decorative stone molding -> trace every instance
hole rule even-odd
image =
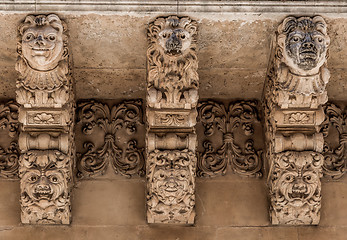
[[[237,173],[244,176],[262,177],[262,154],[263,150],[262,139],[263,139],[259,113],[258,112],[258,103],[255,101],[239,101],[230,104],[227,110],[224,104],[220,104],[212,101],[207,101],[199,103],[198,110],[199,115],[198,120],[198,133],[200,133],[199,142],[198,165],[197,176],[207,176],[224,175],[227,171],[228,164]]]
[[[22,213],[21,217],[22,223],[33,224],[69,224],[71,215],[70,212],[70,204],[71,176],[71,157],[57,150],[48,150],[42,151],[36,150],[32,150],[25,153],[20,156],[20,169],[19,174],[21,181],[21,199]]]
[[[0,139],[5,141],[1,141],[0,150],[0,177],[12,179],[16,179],[18,176],[19,159],[18,138],[18,130],[19,126],[18,117],[18,111],[19,105],[12,101],[10,101],[4,104],[0,104]]]
[[[147,31],[147,35],[149,43],[147,54],[147,106],[146,110],[147,122],[146,148],[147,160],[146,165],[147,187],[147,223],[193,224],[195,215],[195,186],[196,152],[197,140],[195,130],[197,113],[196,109],[198,98],[198,92],[199,80],[197,72],[198,64],[196,52],[197,44],[197,22],[187,17],[170,16],[166,17],[159,17],[149,24]]]
[[[346,120],[346,112],[336,105],[329,103],[324,106],[325,115],[325,119],[322,125],[321,132],[324,137],[324,145],[323,154],[324,158],[323,169],[323,174],[332,178],[337,179],[343,176],[346,170],[347,157],[346,148],[347,139]]]
[[[81,102],[78,106],[78,120],[76,128],[78,132],[82,137],[83,147],[78,143],[77,149],[78,153],[77,164],[77,177],[79,178],[96,176],[104,174],[109,164],[111,164],[115,173],[119,173],[126,176],[130,176],[137,174],[141,176],[145,174],[144,167],[145,163],[143,154],[144,148],[144,138],[145,128],[143,123],[142,102],[139,100],[125,101],[119,104],[115,105],[111,108],[106,104],[94,101]],[[101,133],[104,136],[102,140],[98,137]],[[139,142],[142,147],[137,146]]]
[[[267,157],[270,170],[268,180],[271,196],[270,216],[273,224],[289,224],[296,225],[305,224],[314,225],[319,223],[320,215],[320,178],[322,174],[324,137],[320,131],[320,127],[324,120],[324,111],[322,105],[328,101],[326,86],[330,76],[327,66],[328,48],[330,41],[327,31],[327,27],[323,18],[319,16],[313,17],[287,17],[279,26],[274,39],[272,52],[264,90],[264,106],[267,148]],[[307,178],[303,169],[304,166],[306,172],[308,168],[314,168]],[[287,172],[296,172],[287,177]],[[314,190],[309,186],[315,186]]]
[[[70,202],[70,196],[72,180],[72,169],[74,162],[75,151],[74,144],[74,99],[72,79],[69,67],[69,53],[67,45],[66,24],[56,15],[52,13],[47,15],[28,15],[18,28],[19,35],[18,48],[18,59],[16,65],[16,69],[20,74],[17,84],[16,99],[20,106],[18,119],[21,124],[21,132],[19,138],[19,147],[21,151],[19,174],[21,181],[21,201],[22,213],[21,217],[22,223],[33,224],[69,224],[71,219]]]

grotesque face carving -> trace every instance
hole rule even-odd
[[[66,38],[63,34],[64,28],[62,23],[58,16],[52,14],[47,16],[43,15],[35,16],[29,15],[19,29],[21,38],[21,43],[19,50],[30,66],[36,70],[45,71],[54,69],[65,54],[66,48],[65,46]]]
[[[152,191],[156,193],[160,201],[167,205],[176,204],[183,201],[184,197],[192,191],[193,179],[192,175],[190,171],[190,162],[191,160],[187,154],[182,155],[177,151],[170,152],[157,156],[157,163],[154,170],[152,184]]]
[[[278,32],[278,44],[285,63],[291,68],[294,73],[305,75],[305,71],[309,74],[316,74],[324,63],[327,57],[327,51],[330,41],[326,31],[326,23],[322,17],[317,16],[313,18],[305,17],[300,18],[288,17],[284,21],[279,27]]]
[[[22,198],[23,202],[33,204],[40,206],[43,210],[48,206],[55,205],[57,201],[61,203],[61,199],[67,199],[68,193],[68,182],[70,178],[68,166],[68,157],[64,154],[58,151],[31,151],[21,156],[21,166],[20,171],[22,194]]]
[[[320,197],[320,182],[321,168],[323,161],[323,156],[320,154],[312,152],[285,152],[276,158],[276,178],[273,183],[277,198],[274,200],[281,201],[283,197],[289,205],[299,207],[312,201],[318,200]]]
[[[148,29],[148,35],[150,40],[152,44],[157,45],[158,50],[164,55],[171,57],[177,57],[185,55],[192,49],[195,49],[196,35],[197,26],[196,22],[191,20],[187,18],[180,18],[176,16],[172,16],[165,18],[159,18],[151,24]]]

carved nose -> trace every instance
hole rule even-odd
[[[42,35],[39,35],[36,40],[36,44],[40,46],[44,46],[45,44],[43,40],[43,39]]]
[[[301,192],[304,191],[305,191],[306,187],[304,183],[300,180],[298,181],[294,184],[294,189]]]
[[[168,41],[167,41],[166,45],[167,49],[172,50],[170,49],[175,49],[179,48],[181,44],[179,40],[175,34],[172,34]]]
[[[313,46],[314,46],[312,42],[305,42],[304,44],[303,42],[303,47],[306,48],[313,48]]]

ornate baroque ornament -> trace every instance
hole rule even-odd
[[[227,110],[224,105],[210,101],[199,103],[198,110],[199,115],[198,120],[198,125],[203,132],[202,137],[199,138],[199,142],[198,165],[197,176],[213,176],[226,173],[228,165],[237,173],[246,176],[262,177],[262,150],[264,146],[262,144],[262,129],[258,112],[258,105],[256,101],[241,101],[230,104]]]
[[[19,35],[18,50],[18,57],[16,69],[20,74],[16,89],[17,102],[21,105],[19,109],[19,120],[21,124],[21,133],[19,137],[19,147],[21,151],[19,174],[21,181],[21,193],[22,223],[33,224],[69,224],[71,219],[70,202],[70,195],[72,179],[72,168],[75,154],[74,143],[74,96],[71,75],[69,69],[69,54],[67,46],[66,26],[55,13],[48,15],[28,15],[18,28]]]
[[[126,101],[114,106],[111,108],[106,104],[93,101],[83,102],[78,105],[78,116],[77,129],[78,133],[83,140],[83,146],[77,143],[78,156],[77,165],[78,171],[77,176],[78,178],[95,176],[103,174],[106,170],[110,162],[115,172],[127,176],[137,174],[141,176],[144,175],[144,158],[143,154],[144,148],[144,140],[143,136],[145,132],[144,123],[143,125],[142,103],[139,99],[135,101]],[[100,134],[103,134],[103,140],[100,142]],[[141,147],[137,146],[139,142]]]
[[[0,157],[0,177],[14,179],[18,177],[19,158],[18,139],[18,130],[19,126],[18,117],[18,104],[12,101],[10,101],[4,104],[0,104]]]
[[[320,127],[324,120],[324,111],[322,105],[328,101],[326,86],[330,76],[327,67],[328,46],[330,42],[325,21],[321,16],[314,17],[288,17],[279,25],[273,44],[273,49],[264,90],[264,106],[268,165],[270,169],[268,180],[271,196],[271,205],[270,212],[273,224],[290,224],[294,225],[305,224],[318,224],[320,217],[320,177],[322,173],[324,140]],[[310,171],[309,177],[305,177],[305,171]],[[286,172],[295,172],[288,177]]]
[[[149,41],[147,53],[147,106],[146,110],[147,120],[146,150],[147,158],[146,168],[147,182],[147,223],[193,224],[195,215],[195,184],[196,152],[197,140],[195,130],[197,113],[196,108],[198,97],[198,76],[197,71],[198,63],[196,54],[197,22],[187,17],[170,16],[158,18],[148,26],[147,36]]]

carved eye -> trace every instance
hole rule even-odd
[[[299,42],[300,38],[296,36],[295,35],[292,39],[292,42],[296,42],[294,43]]]
[[[164,178],[164,174],[161,173],[159,176],[160,178]]]
[[[162,36],[163,38],[167,38],[167,34],[165,32]]]
[[[56,36],[54,35],[49,35],[48,37],[49,41],[55,41],[56,40]]]
[[[310,182],[312,179],[313,178],[309,175],[308,175],[304,177],[304,179],[306,182]]]
[[[183,39],[187,38],[186,37],[185,34],[181,34],[180,38]]]
[[[30,41],[34,39],[36,37],[31,33],[27,34],[25,37],[25,41]]]
[[[319,37],[318,36],[317,40],[320,44],[321,43],[323,42],[323,38]]]
[[[53,183],[57,183],[58,182],[58,178],[55,176],[51,176],[49,177],[51,182]]]
[[[291,175],[287,175],[285,179],[287,182],[292,182],[294,179],[295,178]]]
[[[38,176],[34,175],[32,175],[31,177],[30,175],[29,181],[32,182],[36,182],[38,180]]]

